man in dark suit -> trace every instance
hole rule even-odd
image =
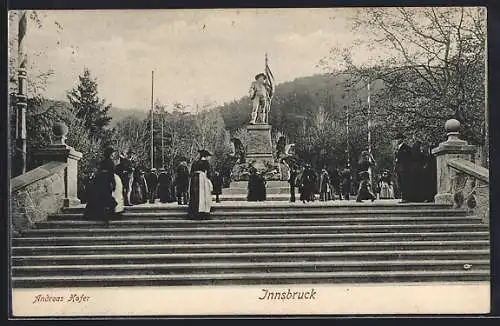
[[[156,168],[151,168],[149,173],[147,177],[147,183],[149,191],[149,203],[154,203],[157,196],[158,188],[158,176]]]
[[[405,141],[405,136],[401,133],[396,134],[397,145],[395,155],[395,171],[397,175],[397,179],[400,190],[401,196],[401,203],[405,203],[409,202],[409,197],[411,193],[412,188],[411,179],[412,152],[412,148]]]

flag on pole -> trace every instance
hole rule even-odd
[[[275,80],[272,72],[269,66],[268,61],[267,53],[266,52],[265,63],[265,73],[267,82],[269,89],[269,97],[272,98],[274,94],[275,90]]]

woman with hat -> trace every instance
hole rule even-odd
[[[394,192],[391,177],[388,170],[384,170],[379,180],[380,198],[381,199],[393,199],[394,197]]]
[[[89,219],[94,220],[101,220],[106,222],[113,218],[118,216],[124,211],[124,207],[122,189],[122,182],[118,175],[115,174],[115,151],[113,148],[109,147],[104,150],[104,159],[100,162],[98,170],[94,178],[89,186],[89,196],[87,204],[84,211],[84,216]]]
[[[312,201],[314,203],[317,184],[317,178],[316,174],[312,169],[311,165],[307,163],[301,176],[300,187],[301,192],[300,199],[303,203]]]
[[[191,175],[189,193],[189,201],[188,214],[191,218],[198,219],[206,219],[210,215],[212,196],[213,187],[208,175],[210,169],[210,165],[208,159],[212,154],[204,149],[199,151],[200,158],[193,163],[191,169]]]

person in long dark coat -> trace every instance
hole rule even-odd
[[[351,189],[352,177],[351,173],[350,166],[348,163],[345,168],[340,172],[341,184],[341,195],[340,199],[342,199],[349,200],[350,198]]]
[[[437,166],[436,159],[433,155],[429,146],[426,146],[423,153],[424,157],[423,177],[424,181],[424,198],[425,202],[434,202],[434,197],[437,192]]]
[[[210,180],[210,165],[208,158],[213,155],[208,150],[199,150],[200,158],[192,164],[191,171],[191,176],[189,188],[189,199],[188,214],[190,218],[197,219],[206,219],[210,217],[211,207],[213,186]]]
[[[371,188],[370,176],[368,171],[362,171],[360,174],[359,178],[360,182],[356,201],[358,202],[362,202],[364,200],[370,200],[373,202],[376,198]]]
[[[164,168],[160,168],[159,172],[160,172],[158,179],[158,192],[159,198],[161,203],[167,203],[171,202],[172,194],[172,179],[171,177]]]
[[[213,177],[211,179],[213,186],[213,192],[212,192],[216,197],[216,203],[220,203],[220,195],[222,194],[223,182],[223,176],[221,172],[217,170],[216,170],[211,177]]]
[[[303,174],[302,172],[301,182],[302,194],[301,192],[300,200],[304,202],[310,202],[310,201],[314,202],[317,184],[317,178],[316,174],[312,169],[310,164],[306,164],[305,167]]]
[[[257,173],[257,182],[258,180],[257,187],[258,185],[257,200],[260,201],[265,201],[267,196],[266,191],[266,181],[264,175],[258,172]]]
[[[187,205],[188,201],[189,177],[190,179],[189,170],[186,160],[182,160],[176,168],[175,183],[175,188],[178,205]]]
[[[426,181],[424,175],[424,155],[422,151],[422,146],[421,142],[417,140],[412,147],[412,151],[411,153],[412,157],[411,166],[411,185],[409,199],[410,202],[425,202],[425,183]]]
[[[247,201],[258,201],[260,197],[259,193],[261,190],[260,184],[261,182],[259,177],[257,173],[257,169],[253,167],[250,168],[250,173],[248,181],[248,186]]]
[[[137,168],[134,173],[134,179],[132,187],[131,202],[134,205],[147,203],[148,192],[149,193],[145,176],[143,169]]]
[[[290,202],[294,202],[296,201],[295,194],[295,190],[297,182],[298,171],[296,166],[294,165],[292,165],[290,173],[290,177],[288,181],[288,182],[290,186]]]
[[[151,168],[146,178],[148,189],[148,195],[149,203],[154,204],[155,200],[157,196],[158,188],[158,176],[156,168]]]
[[[104,152],[104,159],[100,162],[98,170],[95,176],[88,186],[88,197],[87,204],[84,210],[84,216],[90,220],[98,220],[106,222],[121,215],[124,209],[123,205],[122,186],[121,180],[115,173],[115,166],[113,158],[115,152],[113,148],[107,148]]]
[[[405,141],[404,134],[398,133],[396,137],[397,141],[397,148],[395,154],[395,170],[397,177],[397,181],[399,189],[401,196],[401,203],[405,203],[409,202],[411,196],[412,182],[411,170],[412,164],[412,149]]]

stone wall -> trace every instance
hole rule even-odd
[[[62,208],[65,197],[65,174],[67,164],[63,162],[50,162],[17,177],[11,179],[11,194],[10,198],[11,222],[12,233],[17,234],[34,226],[36,222],[46,220],[48,215],[58,212]]]
[[[490,215],[489,211],[490,206],[489,193],[489,184],[482,182],[478,182],[475,191],[475,197],[477,204],[475,211],[476,215],[482,218],[483,223],[489,223]]]

